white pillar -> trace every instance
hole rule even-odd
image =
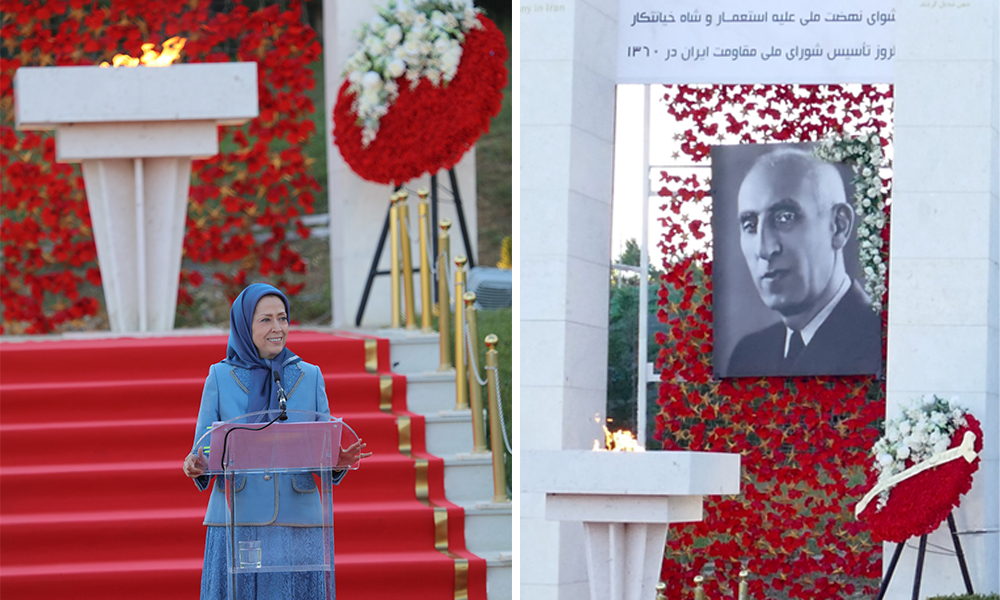
[[[375,5],[385,5],[382,0],[366,0],[354,2],[323,0],[325,102],[329,213],[330,217],[331,293],[333,327],[353,327],[370,267],[384,222],[392,190],[390,186],[368,182],[357,176],[343,159],[333,140],[332,112],[342,83],[343,64],[359,45],[353,33],[376,14]],[[455,167],[473,255],[478,266],[475,153],[474,147],[468,151]],[[389,275],[376,277],[362,323],[364,327],[387,326],[391,321]],[[442,193],[439,202],[439,218],[451,219],[452,255],[467,254],[461,238],[456,210],[449,195]],[[412,193],[409,199],[414,262],[418,266],[419,249],[416,195]],[[381,257],[380,270],[389,271],[389,244],[387,239]],[[405,183],[408,188],[430,187],[430,176]],[[438,180],[446,188],[451,188],[447,171],[440,171]],[[414,276],[414,286],[420,286],[419,275]],[[437,227],[434,223],[433,235],[437,236]]]
[[[998,151],[999,23],[997,0],[975,0],[953,3],[901,0],[896,3],[895,116],[895,158],[890,265],[887,413],[896,416],[900,406],[924,394],[957,396],[983,424],[985,445],[972,489],[955,514],[959,532],[973,532],[961,537],[976,593],[998,591],[998,505],[1000,501],[998,473],[998,396],[1000,294],[998,290],[998,182],[1000,175]],[[920,597],[965,592],[958,565],[954,557],[928,552]],[[916,550],[905,549],[886,598],[910,598]],[[946,525],[928,537],[930,543],[949,549],[953,546]],[[886,567],[895,545],[885,544]]]
[[[82,168],[110,324],[112,332],[173,330],[186,220],[191,164],[191,159],[186,157],[107,159],[82,160]],[[137,172],[141,174],[141,181],[137,182]],[[136,222],[141,217],[142,229]]]
[[[616,0],[570,0],[551,2],[520,1],[521,48],[520,125],[521,142],[520,187],[520,404],[527,409],[519,425],[522,450],[585,449],[600,437],[605,416],[613,142],[617,7]],[[582,524],[545,521],[544,494],[521,491],[520,596],[537,600],[586,600],[589,596]],[[532,469],[531,464],[520,463],[519,469]]]

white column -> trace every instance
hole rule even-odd
[[[998,263],[998,182],[1000,175],[998,150],[999,22],[997,0],[976,0],[954,3],[901,0],[896,3],[895,115],[895,156],[890,273],[887,415],[897,416],[900,406],[926,393],[958,397],[983,423],[985,443],[980,470],[955,517],[961,538],[976,592],[996,592],[1000,586],[997,568],[1000,557],[998,550],[998,456],[1000,383]],[[925,563],[921,597],[965,592],[956,558],[929,552]],[[905,549],[886,598],[910,598],[916,550]],[[930,544],[952,548],[946,525],[928,537]],[[885,544],[885,566],[895,545]]]
[[[521,449],[588,449],[596,438],[601,440],[606,401],[607,338],[610,250],[617,4],[615,0],[570,0],[550,2],[520,1],[521,88],[520,242],[520,406],[530,408],[519,423]],[[544,494],[521,491],[520,596],[537,600],[586,600],[589,596],[582,524],[545,521]],[[522,462],[519,469],[532,468]]]
[[[126,158],[83,160],[82,165],[88,202],[111,329],[116,332],[173,330],[186,220],[191,161],[190,157]]]
[[[342,82],[343,64],[359,45],[353,33],[376,14],[375,5],[385,5],[382,1],[366,0],[354,2],[323,0],[325,101],[329,212],[330,218],[331,290],[333,323],[334,327],[353,327],[361,298],[388,207],[392,187],[366,181],[356,175],[343,159],[333,140],[332,112]],[[475,152],[473,147],[455,167],[474,260],[479,264],[476,249],[478,241],[477,230]],[[388,326],[391,321],[389,275],[376,277],[368,302],[362,327]],[[466,254],[458,224],[457,213],[449,195],[441,193],[438,219],[451,219],[452,254]],[[419,255],[416,195],[410,194],[411,224],[414,262]],[[405,183],[408,188],[430,187],[430,176]],[[381,256],[380,270],[389,270],[388,238]],[[451,188],[447,171],[440,171],[438,180],[446,188]],[[415,275],[413,284],[419,287],[419,275]],[[433,234],[438,235],[435,223]]]

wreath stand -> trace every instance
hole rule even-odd
[[[387,239],[390,227],[390,212],[388,207],[382,230],[368,274],[366,283],[356,316],[355,325],[360,327],[374,280],[376,276],[390,274],[389,270],[378,270],[378,264]],[[469,269],[475,266],[472,255],[470,241],[455,171],[453,167],[448,170],[451,186],[451,191],[454,201],[465,248]],[[430,194],[432,233],[431,237],[432,247],[432,255],[436,261],[438,254],[438,236],[433,235],[434,227],[438,222],[438,192],[439,188],[438,175],[431,175]],[[432,288],[435,302],[437,302],[437,278],[435,274]],[[420,267],[414,267],[413,272],[418,273]],[[398,191],[403,186],[396,186],[393,191]]]
[[[949,513],[947,519],[948,524],[966,589],[967,594],[974,593],[968,569],[957,531],[952,513]],[[927,534],[923,534],[920,539],[913,587],[912,600],[919,600],[919,596],[924,560],[926,554]],[[897,545],[888,569],[879,589],[877,600],[882,600],[886,592],[905,543],[905,540]]]

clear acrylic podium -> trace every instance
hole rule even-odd
[[[216,423],[196,442],[193,452],[203,449],[209,464],[206,474],[218,478],[210,493],[215,494],[220,483],[225,494],[226,516],[226,566],[230,599],[283,597],[333,600],[335,596],[332,488],[348,468],[337,467],[344,430],[348,431],[344,445],[350,445],[358,436],[340,419],[312,411],[286,410],[287,420],[272,422],[281,411],[263,411]]]

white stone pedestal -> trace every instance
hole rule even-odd
[[[192,158],[206,158],[218,153],[217,125],[242,123],[258,114],[256,63],[215,63],[211,64],[184,64],[158,68],[40,67],[20,68],[15,75],[16,120],[18,129],[55,129],[57,162],[81,162],[111,329],[116,332],[170,331],[173,327],[179,280]]]
[[[690,452],[600,452],[581,450],[523,451],[521,458],[521,480],[524,491],[545,492],[545,516],[550,521],[584,521],[590,598],[606,600],[649,600],[655,597],[655,587],[659,576],[669,523],[698,521],[702,519],[703,496],[708,495],[738,494],[740,490],[740,455],[734,454]]]

